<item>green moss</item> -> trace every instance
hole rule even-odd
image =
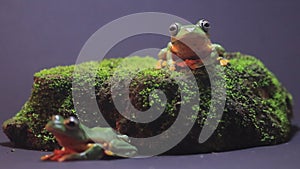
[[[285,92],[285,90],[275,76],[264,66],[262,62],[253,57],[249,56],[243,56],[242,58],[240,53],[238,53],[236,58],[231,59],[230,62],[231,64],[230,69],[225,69],[226,73],[227,89],[227,94],[230,98],[234,98],[242,107],[250,112],[248,115],[255,126],[261,133],[261,142],[272,142],[275,140],[280,140],[279,137],[286,137],[290,131],[290,124],[289,119],[287,116],[287,108],[288,106],[286,100],[290,95],[289,93]],[[272,133],[267,123],[271,123],[272,127],[280,130],[280,133]],[[241,75],[231,74],[234,70],[242,74]],[[245,125],[249,125],[248,123],[242,123]],[[262,114],[258,114],[258,112],[263,112]],[[245,93],[249,94],[247,97]]]

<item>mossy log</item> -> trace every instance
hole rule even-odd
[[[34,82],[31,96],[20,111],[12,118],[3,123],[3,130],[10,140],[18,146],[33,149],[50,150],[59,146],[51,134],[43,128],[52,115],[60,114],[65,117],[72,115],[78,116],[78,111],[85,113],[94,113],[89,110],[90,101],[96,100],[102,113],[109,125],[121,133],[138,138],[154,136],[168,129],[173,123],[180,109],[181,100],[179,92],[185,92],[187,97],[193,97],[188,88],[178,92],[178,82],[174,81],[173,76],[185,77],[183,72],[171,72],[167,70],[157,70],[152,68],[156,60],[150,57],[131,57],[124,59],[106,59],[100,62],[89,62],[80,64],[81,72],[74,73],[74,66],[61,66],[40,71],[34,75]],[[199,102],[196,116],[185,118],[192,118],[196,122],[185,138],[167,153],[174,154],[183,154],[222,151],[257,146],[278,144],[288,141],[291,135],[292,97],[280,83],[277,79],[259,60],[254,57],[238,53],[226,53],[225,57],[231,61],[227,67],[215,66],[224,72],[222,77],[225,81],[226,97],[224,112],[216,130],[210,138],[201,145],[198,141],[199,135],[209,112],[211,94],[210,81],[205,67],[193,70],[193,74],[197,82],[201,98]],[[150,108],[153,103],[147,96],[156,89],[161,89],[165,94],[168,102],[157,109],[164,108],[164,113],[156,120],[150,123],[136,123],[127,119],[119,113],[114,104],[111,91],[111,87],[117,82],[127,81],[130,80],[128,100],[124,100],[123,104],[131,103],[137,110],[144,111]],[[92,83],[95,90],[95,95],[90,95],[81,89],[72,87],[72,82],[77,81],[79,86],[88,83]],[[72,89],[80,93],[84,102],[73,102]],[[138,72],[135,65],[148,68]],[[128,78],[133,72],[137,72],[133,78]],[[81,105],[79,109],[74,110],[74,105]],[[126,114],[132,117],[131,111],[127,110]],[[95,77],[91,76],[90,72],[96,72]],[[188,84],[188,76],[184,82]],[[123,94],[120,87],[119,94]],[[90,119],[97,121],[97,117]],[[117,74],[113,72],[120,69]]]

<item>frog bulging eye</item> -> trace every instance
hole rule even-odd
[[[75,128],[79,126],[79,122],[78,119],[74,118],[76,117],[71,116],[71,117],[65,120],[64,123],[67,128],[71,129]]]
[[[53,115],[52,117],[52,121],[57,122],[64,120],[63,119],[63,117],[59,115]]]
[[[209,21],[208,21],[204,19],[203,19],[201,20],[196,24],[203,30],[203,31],[207,33],[208,32],[210,28],[210,24]]]
[[[171,25],[170,24],[169,31],[171,35],[172,36],[176,36],[180,29],[180,24],[179,23],[175,23]]]

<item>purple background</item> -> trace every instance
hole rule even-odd
[[[294,96],[294,124],[300,124],[299,106],[298,102],[300,98],[298,69],[300,65],[300,38],[299,34],[300,26],[300,14],[299,9],[300,1],[292,0],[259,0],[247,1],[229,0],[225,1],[207,0],[202,1],[196,0],[166,1],[156,0],[138,1],[134,0],[120,1],[112,0],[108,1],[92,0],[29,0],[25,1],[19,0],[0,0],[0,106],[0,123],[14,115],[29,97],[33,80],[33,74],[42,69],[60,65],[74,64],[81,48],[89,37],[102,26],[119,17],[138,12],[161,12],[173,14],[194,22],[202,18],[208,19],[212,23],[211,37],[212,41],[220,43],[229,51],[237,51],[253,55],[262,60],[265,64],[279,79],[283,84]],[[186,156],[174,156],[156,157],[148,159],[140,159],[71,163],[60,165],[53,163],[41,163],[37,158],[44,153],[17,149],[14,153],[10,152],[10,148],[0,145],[0,168],[10,167],[15,168],[81,168],[85,167],[118,168],[146,168],[150,169],[163,168],[263,168],[298,168],[300,164],[300,144],[299,146],[300,136],[296,135],[289,143],[276,146],[262,147],[223,153]],[[108,56],[125,56],[137,49],[141,49],[145,47],[164,47],[168,41],[166,37],[152,36],[144,36],[131,39],[117,46]],[[0,142],[9,141],[0,131]]]

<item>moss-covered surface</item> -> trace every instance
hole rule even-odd
[[[92,101],[96,99],[100,110],[109,124],[120,132],[133,137],[147,137],[156,135],[168,129],[176,119],[181,106],[188,103],[194,95],[191,89],[197,87],[201,98],[199,104],[191,105],[191,110],[197,111],[195,115],[184,117],[196,121],[192,129],[182,142],[168,152],[181,154],[217,151],[222,151],[255,146],[276,144],[288,141],[290,137],[292,109],[292,97],[282,86],[275,76],[256,58],[238,53],[228,53],[224,56],[230,60],[230,65],[226,67],[216,66],[216,70],[225,72],[222,76],[226,83],[226,99],[223,117],[213,135],[203,144],[198,144],[198,138],[206,118],[210,118],[214,114],[208,114],[210,103],[210,83],[205,67],[192,71],[197,81],[198,86],[191,86],[191,79],[185,76],[185,72],[171,72],[167,70],[156,70],[152,68],[157,61],[150,57],[143,58],[139,57],[134,57],[123,59],[108,59],[101,62],[87,62],[79,65],[80,71],[74,74],[74,66],[61,66],[40,71],[34,75],[34,82],[31,96],[17,115],[3,124],[4,131],[11,141],[19,146],[36,149],[52,149],[58,146],[53,136],[44,130],[44,126],[53,114],[59,114],[65,117],[73,115],[95,114],[94,110],[90,109]],[[129,91],[129,99],[123,99],[120,104],[124,105],[131,104],[138,110],[147,110],[155,103],[157,111],[165,110],[163,114],[153,122],[145,124],[132,122],[120,115],[113,102],[111,91],[112,84],[120,97],[125,94],[122,85],[130,82]],[[154,89],[161,89],[166,95],[168,103],[161,103],[157,93],[153,93]],[[76,82],[77,87],[73,86],[73,90],[79,94],[80,102],[73,102],[72,94],[72,82]],[[95,89],[95,94],[91,94],[84,86],[91,84]],[[126,116],[134,117],[136,115],[129,109],[125,109]],[[185,93],[185,98],[180,98],[180,92]],[[97,121],[97,113],[92,120]],[[153,99],[149,101],[150,92]],[[74,103],[78,109],[74,110]],[[182,78],[179,82],[175,80]],[[139,71],[140,67],[144,70]],[[94,77],[91,72],[95,73]]]

